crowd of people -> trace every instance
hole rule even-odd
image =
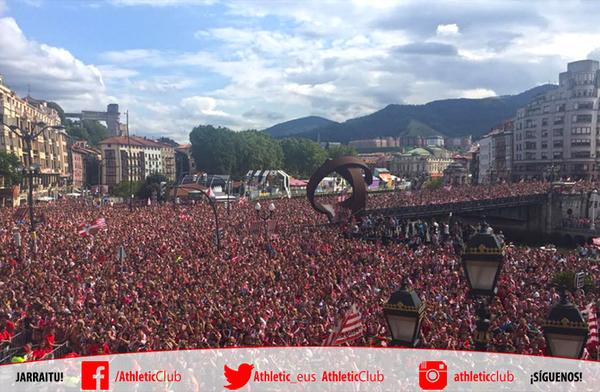
[[[3,209],[0,214],[0,340],[5,347],[4,357],[14,361],[120,352],[238,346],[294,346],[321,345],[350,305],[357,304],[365,327],[364,335],[352,345],[372,345],[389,335],[381,306],[404,281],[427,303],[421,338],[422,347],[449,349],[473,349],[475,311],[460,264],[460,253],[467,235],[463,226],[447,220],[406,222],[387,217],[367,217],[363,222],[346,226],[324,224],[327,218],[315,212],[305,198],[274,200],[275,211],[267,222],[259,218],[252,203],[238,203],[228,213],[224,205],[217,206],[223,233],[220,250],[215,247],[213,215],[209,205],[201,202],[191,205],[153,205],[130,210],[124,205],[96,205],[84,200],[62,200],[37,209],[45,217],[38,227],[35,255],[30,248],[27,222],[15,226],[13,209]],[[543,355],[546,346],[539,326],[559,294],[550,284],[553,275],[562,270],[588,271],[596,288],[600,280],[597,262],[584,254],[543,249],[507,246],[505,263],[498,286],[498,293],[492,303],[491,350]],[[549,188],[543,183],[519,184],[456,188],[444,191],[397,192],[369,197],[369,208],[460,201],[541,193]],[[597,290],[577,291],[568,295],[581,310],[590,302],[598,302]],[[81,225],[92,222],[104,217],[107,228],[86,236],[80,235]],[[21,250],[14,241],[16,231],[23,238]],[[390,242],[381,239],[389,234]]]

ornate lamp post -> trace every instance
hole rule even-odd
[[[560,301],[551,308],[548,316],[542,325],[543,333],[548,349],[549,355],[559,357],[572,358],[577,359],[581,358],[588,334],[588,327],[577,307],[568,301],[563,287],[561,290],[561,296]]]
[[[257,217],[261,219],[265,222],[265,234],[268,240],[269,233],[268,235],[268,223],[267,223],[272,217],[274,213],[276,208],[274,204],[270,203],[268,207],[268,211],[265,213],[261,213],[262,209],[261,203],[257,202],[255,206],[256,214],[257,212]]]
[[[590,197],[590,230],[594,230],[596,229],[595,222],[598,204],[598,193],[597,189],[595,189],[591,192]]]
[[[386,319],[392,338],[391,344],[397,346],[414,347],[418,345],[421,325],[425,310],[425,305],[414,290],[407,289],[405,284],[403,283],[400,289],[393,293],[388,301],[383,306],[384,316]]]
[[[24,168],[21,172],[28,177],[28,196],[27,201],[29,210],[30,226],[30,250],[35,256],[36,250],[36,244],[35,246],[36,237],[35,224],[33,206],[33,177],[39,173],[39,165],[33,164],[32,149],[32,142],[47,130],[61,130],[65,128],[62,125],[50,126],[42,122],[32,123],[24,120],[25,127],[19,127],[16,125],[10,125],[3,123],[1,124],[23,140],[25,152],[24,157],[28,158],[24,162]]]
[[[489,339],[488,332],[490,324],[490,319],[489,303],[493,298],[496,292],[496,285],[504,260],[504,256],[503,243],[499,237],[495,235],[490,227],[482,226],[481,231],[473,235],[469,240],[465,251],[462,257],[462,263],[470,290],[469,292],[472,297],[479,297],[478,301],[477,312],[478,319],[476,323],[477,327],[475,341],[475,346],[478,351],[486,351]]]
[[[220,234],[218,214],[216,206],[216,201],[214,196],[211,197],[207,192],[196,190],[198,191],[191,191],[188,193],[189,197],[195,200],[199,199],[203,196],[207,198],[212,208],[214,216],[215,222],[215,243],[217,250],[220,250]]]

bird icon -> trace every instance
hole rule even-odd
[[[226,379],[229,384],[224,386],[226,388],[230,390],[236,390],[241,388],[247,384],[251,376],[252,372],[254,366],[247,363],[242,363],[238,368],[238,370],[234,370],[226,365],[224,365],[224,374]]]

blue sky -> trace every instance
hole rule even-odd
[[[460,97],[481,97],[517,93],[542,83],[555,82],[568,61],[600,57],[600,26],[597,22],[600,2],[432,1],[425,6],[422,1],[370,1],[366,0],[322,1],[101,0],[0,0],[0,71],[8,85],[24,95],[30,85],[33,96],[56,101],[69,111],[101,109],[113,101],[130,112],[132,129],[137,133],[152,136],[168,135],[183,143],[192,127],[199,124],[223,125],[236,129],[261,128],[296,117],[318,115],[339,121],[370,113],[392,103],[423,103],[437,99]]]

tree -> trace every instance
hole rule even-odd
[[[16,155],[2,151],[0,151],[0,177],[3,178],[5,188],[17,184],[19,184],[21,180],[21,174],[19,168],[21,165],[19,158]]]
[[[198,168],[210,174],[230,174],[235,178],[241,178],[251,169],[276,169],[281,168],[283,161],[283,153],[279,144],[276,140],[264,133],[253,130],[239,132],[235,132],[226,128],[208,125],[195,127],[189,136],[192,144],[192,154]]]
[[[162,181],[168,185],[169,185],[169,181],[167,177],[158,173],[149,175],[146,179],[141,185],[136,193],[138,198],[146,199],[152,197],[154,192],[159,200],[163,200],[167,195],[161,195],[161,189],[160,185]]]
[[[287,138],[281,140],[280,143],[284,157],[283,164],[284,169],[287,173],[304,178],[309,177],[327,158],[327,154],[325,150],[321,148],[319,144],[308,139],[300,138]]]
[[[108,129],[97,121],[87,120],[80,122],[74,122],[68,119],[63,124],[68,134],[75,139],[87,141],[91,146],[97,146],[100,141],[108,137],[109,133]]]
[[[232,131],[226,128],[218,127],[216,128],[210,125],[198,126],[194,128],[190,134],[190,139],[192,146],[192,155],[198,168],[210,174],[226,174],[231,173],[236,166],[236,145]]]
[[[121,197],[126,200],[130,197],[130,181],[123,181],[112,188],[111,192],[112,196]],[[138,181],[133,181],[131,184],[131,191],[134,195],[138,193],[143,183]]]
[[[161,137],[157,139],[157,141],[168,145],[172,147],[176,147],[180,145],[175,141],[172,139],[168,137]]]
[[[335,145],[328,148],[327,151],[328,156],[333,159],[344,156],[355,156],[359,153],[357,151],[354,147],[347,145]]]

